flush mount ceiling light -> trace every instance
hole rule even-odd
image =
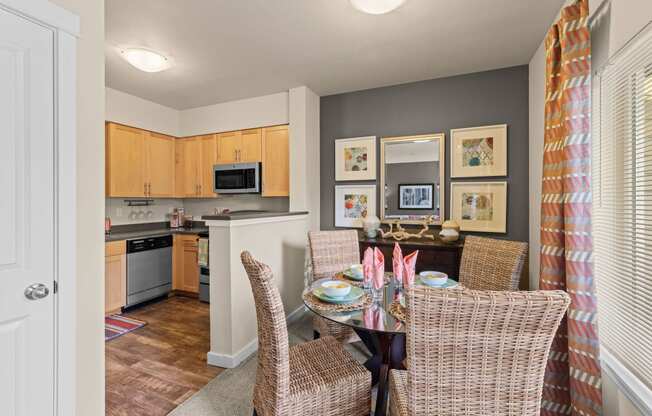
[[[144,48],[127,48],[120,51],[121,56],[130,64],[140,70],[151,73],[163,71],[171,66],[171,63],[169,59],[160,53]]]
[[[406,0],[350,0],[351,4],[357,9],[363,12],[370,14],[378,15],[388,13],[396,9],[402,5]]]

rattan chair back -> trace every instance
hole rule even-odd
[[[527,255],[528,243],[473,236],[466,236],[464,243],[464,247],[460,266],[459,281],[465,288],[477,290],[518,290],[521,275]]]
[[[312,231],[308,233],[313,273],[315,279],[326,277],[332,277],[333,274],[340,272],[352,265],[360,263],[360,253],[358,239],[358,234],[356,230],[339,230],[337,231]]]
[[[283,401],[287,399],[289,392],[289,348],[287,326],[282,300],[273,278],[270,267],[254,259],[249,252],[245,251],[241,253],[241,260],[249,278],[254,296],[257,317],[258,337],[258,363],[254,393],[254,402],[259,409],[274,409],[283,408]]]
[[[539,415],[545,367],[553,338],[570,302],[569,296],[563,291],[508,292],[437,289],[416,286],[407,292],[407,383],[409,416],[494,415]]]

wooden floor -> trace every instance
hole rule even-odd
[[[153,416],[166,415],[219,374],[223,370],[206,364],[206,354],[209,350],[209,306],[194,299],[177,296],[139,308],[123,315],[148,322],[146,326],[106,343],[106,415],[117,416]]]

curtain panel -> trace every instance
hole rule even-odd
[[[552,346],[546,370],[542,402],[541,415],[602,415],[601,378],[597,325],[595,288],[593,276],[591,220],[591,121],[591,51],[588,0],[576,0],[573,4],[563,9],[560,20],[550,28],[545,41],[546,53],[546,90],[541,217],[541,265],[539,283],[540,290],[566,290],[572,299],[567,317],[562,323]]]

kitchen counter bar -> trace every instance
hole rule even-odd
[[[230,221],[252,219],[278,217],[296,216],[301,215],[306,215],[309,213],[301,210],[296,212],[259,212],[237,213],[238,212],[216,215],[202,216],[202,221]]]
[[[105,235],[105,242],[153,237],[163,236],[177,234],[195,234],[208,232],[208,227],[204,226],[194,226],[191,228],[179,228],[175,229],[160,227],[148,229],[132,230],[119,230],[113,231],[109,234]]]

